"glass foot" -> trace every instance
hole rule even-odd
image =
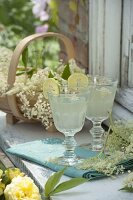
[[[92,150],[92,144],[90,143],[84,143],[80,145],[78,146],[80,147],[88,150]]]
[[[71,159],[65,159],[64,157],[60,157],[59,159],[58,157],[58,163],[59,165],[70,166],[74,166],[82,162],[83,159],[79,157],[77,157],[74,159],[69,158]]]
[[[104,146],[100,144],[96,144],[96,146],[93,142],[93,146],[91,146],[92,151],[101,151],[103,147]]]
[[[101,121],[93,121],[93,126],[91,130],[90,131],[90,132],[92,136],[92,148],[91,146],[92,151],[101,151],[103,147],[104,142],[103,138],[104,132],[104,130],[101,126]]]
[[[104,145],[99,144],[98,146],[97,142],[95,145],[93,140],[93,144],[89,143],[87,144],[83,144],[79,146],[81,147],[88,150],[95,151],[101,151],[102,150],[102,146]]]

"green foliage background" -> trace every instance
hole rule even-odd
[[[4,25],[3,26],[3,31],[0,32],[0,45],[2,45],[13,49],[16,45],[19,40],[28,35],[33,34],[35,29],[35,25],[41,25],[41,22],[37,19],[34,16],[32,12],[32,5],[31,1],[23,0],[0,0],[0,24]]]
[[[33,15],[32,11],[33,3],[29,0],[30,1],[24,0],[0,0],[0,46],[4,46],[13,50],[16,46],[20,40],[27,36],[35,33],[35,27],[38,26],[45,24],[44,22],[42,22],[37,18]],[[39,67],[41,62],[43,68],[47,66],[53,68],[56,64],[57,66],[58,56],[59,50],[60,50],[58,41],[55,40],[51,38],[52,39],[44,40],[42,45],[40,41],[37,45],[35,44],[33,48],[32,46],[33,52],[31,50],[29,62],[29,66],[36,68],[38,65]],[[56,25],[58,21],[58,14],[57,5],[55,0],[51,0],[50,7],[49,9],[51,9],[50,14],[51,14],[50,19],[45,23],[49,23],[49,31],[57,31],[57,27]],[[20,63],[22,63],[21,60]]]

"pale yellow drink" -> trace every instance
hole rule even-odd
[[[60,94],[59,96],[55,95],[53,95],[50,99],[52,111],[54,122],[55,125],[58,130],[68,136],[73,135],[81,130],[84,124],[84,122],[86,115],[86,106],[87,106],[85,97],[69,94]]]
[[[91,120],[95,120],[94,121],[99,119],[100,120],[104,120],[108,118],[108,114],[112,111],[113,104],[116,91],[116,85],[108,85],[103,86],[97,85],[98,86],[91,87],[91,93],[88,99],[87,112],[86,117]]]
[[[89,87],[90,93],[88,100],[87,107],[87,111],[86,118],[92,121],[93,125],[92,130],[91,128],[90,132],[92,135],[92,150],[96,151],[100,151],[103,147],[103,144],[104,142],[102,138],[104,131],[101,125],[102,122],[109,117],[109,113],[111,113],[114,101],[116,91],[117,87],[117,81],[112,81],[112,80],[105,77],[95,76],[90,76],[89,78],[91,87]]]

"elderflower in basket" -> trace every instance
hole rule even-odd
[[[7,95],[16,94],[16,95],[21,103],[21,104],[20,108],[25,117],[29,119],[36,119],[41,121],[44,126],[45,126],[47,130],[53,123],[52,115],[49,103],[47,96],[48,91],[50,87],[48,79],[52,80],[53,84],[58,85],[57,87],[61,84],[65,84],[67,81],[67,79],[72,73],[77,72],[84,73],[84,70],[80,69],[76,64],[75,60],[71,59],[73,60],[69,60],[68,64],[60,64],[59,68],[58,70],[58,66],[56,71],[54,71],[50,70],[49,68],[39,69],[37,71],[31,78],[28,78],[24,75],[17,77],[16,81],[13,88],[7,92]]]
[[[48,79],[52,79],[58,86],[61,84],[66,84],[68,79],[70,75],[76,72],[77,73],[83,73],[84,75],[85,71],[84,70],[78,67],[74,59],[69,60],[68,63],[63,63],[61,60],[58,65],[59,66],[56,66],[54,70],[53,70],[48,67],[42,68],[40,67],[36,69],[32,75],[30,73],[30,75],[26,72],[22,71],[22,68],[24,71],[24,67],[18,67],[17,71],[16,72],[16,78],[14,84],[12,85],[14,86],[9,89],[7,82],[8,69],[7,64],[9,65],[10,60],[9,59],[5,60],[7,61],[6,66],[3,62],[3,58],[1,61],[0,59],[1,65],[6,67],[0,68],[0,77],[2,81],[1,80],[0,87],[0,108],[3,104],[4,100],[1,102],[3,96],[7,96],[10,98],[11,95],[16,95],[17,99],[17,103],[22,115],[30,120],[36,120],[41,121],[45,128],[47,129],[53,125],[53,120],[51,111],[48,99],[45,94],[46,94],[49,86],[46,83]],[[1,109],[2,110],[6,109],[5,108],[5,107]],[[8,50],[7,49],[7,54],[9,54]],[[12,54],[10,51],[10,55]],[[11,60],[11,55],[10,58]]]

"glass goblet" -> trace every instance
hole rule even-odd
[[[72,89],[67,86],[60,88],[60,93],[57,95],[50,93],[49,94],[49,100],[52,112],[54,122],[56,129],[65,135],[64,146],[65,146],[65,150],[64,154],[62,158],[59,158],[59,164],[71,166],[74,165],[79,162],[79,158],[76,156],[75,152],[76,142],[74,136],[74,135],[82,129],[85,120],[87,107],[87,98],[89,91],[85,89],[81,88]]]
[[[116,91],[117,87],[117,81],[114,81],[108,78],[100,76],[91,76],[89,77],[90,81],[90,84],[93,86],[89,88],[92,90],[88,99],[87,111],[86,118],[92,121],[93,125],[92,130],[91,128],[90,132],[92,136],[92,140],[91,149],[95,151],[100,151],[103,147],[103,141],[102,137],[104,132],[104,130],[101,126],[101,123],[109,117],[109,113],[111,113],[115,96]]]

